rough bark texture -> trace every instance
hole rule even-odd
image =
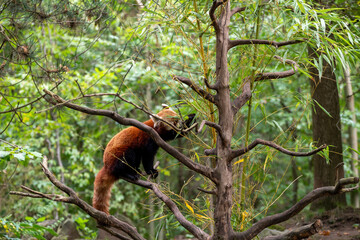
[[[319,155],[313,155],[314,179],[314,189],[321,187],[334,185],[337,177],[336,174],[336,167],[338,164],[343,162],[342,151],[341,123],[340,114],[339,97],[336,78],[332,68],[327,62],[323,60],[323,67],[321,79],[319,77],[319,73],[315,67],[311,67],[310,71],[312,78],[310,81],[311,85],[311,93],[314,101],[312,111],[313,133],[313,139],[317,144],[319,146],[326,143],[329,147],[330,151],[329,152],[330,162],[328,165],[325,159]],[[332,209],[340,205],[345,205],[346,203],[345,194],[335,196],[331,196],[324,198],[318,200],[312,204],[312,209],[324,208],[327,209]],[[309,57],[316,58],[318,55],[310,46],[308,49]],[[341,165],[338,178],[342,178],[344,174],[343,166]],[[322,109],[323,107],[328,113],[328,114]]]

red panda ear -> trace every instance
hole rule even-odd
[[[175,112],[169,105],[165,104],[161,104],[162,106],[162,110],[167,109],[171,110],[171,111]]]
[[[150,114],[150,118],[153,120],[154,124],[154,128],[158,126],[161,122],[160,120],[151,115]],[[157,116],[159,115],[154,115]]]
[[[166,104],[162,104],[162,108],[165,109],[172,109]]]

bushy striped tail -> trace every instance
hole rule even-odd
[[[104,167],[103,167],[96,176],[94,183],[94,192],[93,201],[92,203],[94,208],[104,212],[109,215],[109,208],[110,204],[111,190],[112,186],[117,179],[113,176],[107,173],[107,172]]]

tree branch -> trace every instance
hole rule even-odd
[[[293,66],[293,69],[281,72],[265,73],[260,73],[255,76],[255,81],[267,80],[285,78],[294,75],[298,70],[298,65],[295,61],[287,59],[283,59],[282,57],[278,56],[274,56],[275,59],[282,61]]]
[[[229,40],[228,50],[229,49],[241,45],[269,45],[273,46],[277,48],[284,46],[296,44],[304,42],[306,40],[292,40],[280,42],[274,41],[265,40],[257,39],[242,39],[240,40]]]
[[[167,206],[173,213],[176,218],[181,225],[190,232],[197,238],[200,239],[205,239],[203,240],[209,239],[209,235],[201,229],[197,227],[197,226],[193,224],[185,218],[176,205],[170,198],[159,189],[157,184],[139,179],[135,181],[128,180],[128,181],[143,187],[151,189],[158,198],[164,202]]]
[[[173,76],[174,79],[189,86],[191,88],[202,97],[207,100],[215,104],[216,104],[216,97],[203,89],[197,85],[193,83],[190,79],[184,77],[178,76]]]
[[[203,120],[200,125],[199,130],[198,128],[198,132],[201,132],[202,128],[203,130],[204,125],[207,125],[215,129],[218,133],[221,138],[224,139],[223,131],[222,130],[221,126],[213,122],[205,120]]]
[[[268,146],[273,148],[285,154],[292,156],[301,157],[310,156],[315,154],[326,148],[325,144],[314,150],[309,152],[296,152],[290,151],[271,141],[267,141],[262,139],[256,139],[250,144],[246,147],[238,150],[233,150],[231,154],[231,159],[233,159],[242,155],[248,152],[254,148],[259,144]]]
[[[159,146],[179,161],[192,170],[201,174],[207,177],[211,180],[215,182],[216,181],[212,174],[213,170],[210,168],[201,164],[193,162],[192,160],[172,146],[164,141],[154,129],[134,119],[126,118],[121,116],[115,112],[107,110],[99,109],[94,109],[78,105],[65,100],[53,93],[48,90],[44,89],[44,90],[56,103],[50,100],[45,98],[49,103],[55,104],[57,103],[63,106],[85,113],[92,115],[105,116],[110,118],[119,123],[123,125],[129,125],[134,126],[142,130],[150,135],[150,136],[157,144]]]
[[[241,232],[234,233],[231,239],[239,239],[243,240],[247,239],[251,239],[258,235],[261,231],[268,227],[285,221],[297,214],[309,204],[321,197],[331,195],[335,195],[354,190],[358,188],[358,186],[355,188],[344,188],[345,185],[353,184],[357,184],[359,182],[359,178],[355,177],[345,178],[341,179],[337,182],[335,186],[328,186],[315,189],[309,193],[302,199],[293,206],[284,212],[265,217],[254,224],[252,227],[245,231],[240,233]]]
[[[246,10],[246,7],[237,7],[233,9],[232,9],[230,13],[231,17],[232,16],[237,13],[239,13]]]
[[[45,156],[42,164],[43,171],[47,177],[57,188],[66,193],[70,197],[65,197],[53,194],[44,194],[23,186],[21,187],[31,193],[11,192],[11,194],[35,198],[45,198],[53,201],[57,201],[75,204],[97,220],[99,224],[101,224],[105,227],[100,227],[113,235],[117,236],[119,235],[108,227],[113,227],[121,230],[125,232],[134,239],[145,240],[137,231],[135,227],[125,222],[119,220],[112,216],[110,216],[94,208],[78,197],[76,192],[58,180],[48,168],[47,165],[47,159]],[[158,188],[158,184],[139,179],[134,181],[124,178],[123,179],[132,183],[152,190],[158,198],[164,202],[173,213],[181,225],[194,235],[196,238],[205,240],[210,238],[208,234],[187,220],[182,214],[174,202]]]
[[[269,236],[261,240],[284,240],[288,239],[295,240],[306,239],[317,233],[322,229],[323,225],[323,224],[320,219],[317,219],[316,221],[310,224],[303,226],[297,228],[290,231],[285,231],[285,233],[275,236]]]
[[[244,82],[242,93],[236,98],[233,100],[232,105],[232,110],[234,114],[235,115],[246,103],[250,99],[252,95],[250,86],[251,80],[248,76],[247,78],[245,78],[243,82]]]
[[[92,217],[97,220],[99,224],[106,226],[113,227],[122,230],[134,239],[139,240],[146,240],[138,232],[135,227],[125,222],[119,220],[113,216],[107,214],[94,208],[84,201],[78,197],[77,193],[72,189],[67,186],[60,181],[56,179],[52,172],[48,169],[47,164],[47,159],[44,155],[42,166],[43,171],[48,179],[61,191],[66,193],[70,197],[64,197],[59,195],[49,194],[44,194],[31,189],[26,187],[21,187],[25,190],[31,192],[31,194],[15,192],[11,192],[11,194],[29,197],[38,198],[45,198],[53,201],[57,201],[74,204],[78,206]]]
[[[291,60],[285,59],[285,60],[279,56],[274,56],[275,59],[282,61],[293,66],[293,69],[281,72],[267,73],[260,73],[256,75],[255,74],[254,81],[256,81],[285,78],[292,75],[296,73],[298,69],[298,66],[296,62]],[[251,95],[252,95],[250,86],[251,82],[251,77],[249,76],[243,79],[244,84],[242,92],[243,93],[233,100],[232,104],[232,108],[234,115],[241,109],[251,97]]]
[[[219,2],[215,0],[214,0],[211,9],[210,7],[209,15],[212,22],[212,24],[216,32],[220,31],[219,30],[219,26],[217,20],[215,16],[215,12],[217,8],[225,2],[226,1],[221,1]]]

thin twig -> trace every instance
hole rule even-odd
[[[301,157],[310,156],[315,154],[323,150],[326,146],[325,144],[314,150],[309,152],[296,152],[290,151],[271,141],[269,141],[261,139],[256,139],[250,144],[246,147],[237,150],[233,150],[231,154],[231,159],[233,159],[242,155],[248,152],[254,148],[258,145],[265,145],[273,148],[285,154],[292,156]]]

